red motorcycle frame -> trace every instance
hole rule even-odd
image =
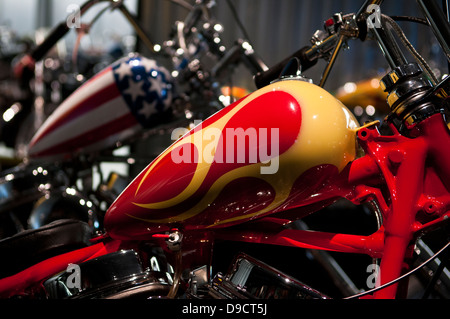
[[[330,186],[317,197],[311,200],[312,204],[338,197],[346,198],[356,204],[374,200],[380,205],[384,225],[370,236],[364,236],[293,230],[284,230],[270,235],[263,231],[225,232],[219,233],[218,237],[249,242],[281,245],[315,249],[322,249],[340,252],[366,254],[374,258],[381,258],[380,273],[380,284],[383,285],[399,277],[408,270],[404,260],[409,260],[412,256],[415,240],[422,235],[448,221],[450,200],[449,185],[450,170],[445,163],[450,159],[450,151],[444,146],[450,143],[449,131],[441,115],[438,114],[422,122],[416,128],[419,137],[413,139],[404,137],[397,132],[391,136],[382,136],[374,124],[359,130],[358,137],[366,155],[349,164]],[[407,280],[375,292],[373,298],[406,298]]]

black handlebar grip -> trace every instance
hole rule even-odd
[[[41,60],[56,43],[69,31],[69,28],[65,22],[64,22],[60,24],[54,29],[52,31],[41,44],[36,47],[31,54],[31,57],[36,61],[37,61]]]
[[[312,47],[306,46],[296,52],[274,66],[263,72],[256,74],[254,78],[255,84],[257,88],[261,88],[269,84],[273,81],[277,79],[281,74],[281,73],[289,61],[293,58],[298,58],[300,62],[301,66],[301,70],[304,71],[315,65],[317,62],[317,58],[309,59],[306,53]]]

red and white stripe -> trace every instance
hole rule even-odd
[[[42,157],[69,157],[83,151],[88,152],[111,146],[118,141],[131,135],[141,128],[128,107],[116,84],[112,67],[108,67],[84,84],[59,106],[38,131],[30,143],[28,153],[29,158]]]

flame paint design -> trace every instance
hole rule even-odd
[[[284,81],[270,85],[248,96],[213,115],[173,144],[145,169],[129,186],[108,211],[105,221],[113,230],[119,222],[131,223],[131,229],[146,227],[150,230],[158,225],[181,223],[189,227],[200,228],[222,226],[255,218],[269,213],[287,203],[290,197],[296,196],[292,191],[300,176],[309,169],[324,164],[334,166],[340,171],[347,163],[356,157],[355,130],[359,126],[349,111],[331,95],[322,89],[309,83],[296,81]],[[279,130],[278,152],[265,157],[259,155],[256,163],[249,161],[250,151],[260,152],[261,144],[252,150],[246,150],[246,161],[242,163],[222,163],[216,161],[230,149],[225,147],[230,143],[226,139],[226,128],[241,129],[255,128],[260,138],[262,129]],[[193,150],[193,157],[201,160],[196,163],[174,163],[172,156],[181,150]],[[272,174],[261,174],[261,168],[269,165],[262,162],[267,160],[276,161],[279,169]],[[205,133],[210,127],[223,133],[220,138],[212,140]],[[274,141],[270,138],[266,149],[270,150]],[[123,216],[140,221],[133,224]],[[205,149],[215,151],[205,153]]]

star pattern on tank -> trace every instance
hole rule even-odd
[[[162,71],[155,61],[137,56],[120,60],[112,67],[116,84],[122,96],[133,114],[144,127],[150,126],[150,123],[154,120],[153,117],[165,111],[170,105],[173,86],[168,74]]]

